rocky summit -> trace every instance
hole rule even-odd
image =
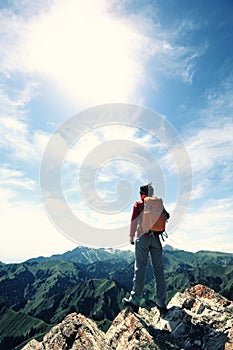
[[[155,306],[151,310],[140,308],[138,314],[133,313],[126,309],[119,313],[106,333],[102,332],[93,321],[80,314],[74,313],[68,315],[63,321],[53,328],[46,334],[41,342],[32,340],[24,346],[22,350],[58,350],[62,349],[79,350],[108,350],[112,349],[119,350],[144,350],[148,349],[166,350],[175,349],[184,350],[188,349],[199,350],[233,350],[233,302],[228,300],[208,287],[201,285],[197,285],[188,289],[183,293],[177,293],[171,300],[168,305],[168,312],[164,315],[160,315],[159,311]]]

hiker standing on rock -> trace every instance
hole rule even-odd
[[[140,299],[142,295],[144,287],[148,257],[150,252],[151,261],[154,273],[156,286],[156,305],[160,312],[164,314],[167,310],[166,305],[166,287],[164,275],[164,271],[162,257],[162,247],[159,236],[165,231],[165,222],[169,219],[170,215],[165,209],[161,198],[153,197],[154,190],[151,184],[140,187],[140,193],[141,199],[134,204],[131,221],[130,234],[130,243],[135,245],[135,259],[133,285],[129,299],[125,298],[122,301],[124,305],[129,307],[133,312],[138,312],[140,303]]]

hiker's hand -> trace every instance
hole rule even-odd
[[[132,239],[134,238],[130,239],[130,244],[134,245],[134,239]]]

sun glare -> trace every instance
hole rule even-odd
[[[105,1],[101,2],[103,6],[95,6],[93,1],[79,2],[71,1],[67,7],[67,2],[61,2],[59,6],[51,7],[50,12],[33,19],[29,26],[29,31],[22,46],[23,56],[25,60],[25,69],[40,74],[54,83],[63,90],[66,95],[73,99],[77,98],[94,103],[118,101],[125,101],[134,92],[141,73],[140,63],[137,57],[140,37],[129,24],[112,17],[107,11]]]

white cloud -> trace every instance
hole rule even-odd
[[[0,143],[1,148],[8,152],[13,152],[15,157],[28,160],[33,158],[35,155],[30,143],[28,139],[29,137],[28,125],[24,122],[10,117],[0,117],[1,128]]]
[[[211,186],[211,181],[207,179],[202,179],[202,181],[195,184],[193,189],[192,192],[192,200],[193,200],[204,197]]]
[[[160,156],[162,145],[157,142],[151,135],[136,128],[132,126],[116,125],[109,126],[101,126],[83,135],[70,149],[64,162],[62,174],[63,178],[63,187],[66,194],[72,196],[72,192],[77,194],[80,183],[79,172],[84,166],[85,172],[85,179],[87,175],[89,185],[93,180],[96,188],[101,191],[101,196],[105,198],[109,195],[111,199],[114,192],[115,194],[117,185],[120,181],[125,180],[133,187],[139,183],[148,181],[148,167],[153,166],[153,173],[157,171],[155,166],[159,166]],[[103,181],[107,187],[103,190]],[[119,140],[122,140],[123,144],[118,144]],[[154,164],[149,163],[153,158]],[[147,160],[149,152],[150,158]],[[153,155],[152,151],[156,152]]]
[[[30,130],[27,122],[13,117],[1,116],[0,114],[0,122],[1,126],[0,135],[0,147],[7,153],[5,153],[8,160],[16,159],[27,162],[38,162],[47,143],[50,136],[46,133],[38,130],[32,131]]]
[[[168,37],[166,41],[158,39],[155,43],[153,38],[150,43],[151,48],[148,53],[148,57],[150,60],[150,64],[154,65],[154,70],[162,73],[169,76],[174,77],[178,77],[186,83],[191,84],[197,69],[197,61],[203,54],[205,50],[202,48],[198,49],[191,47],[178,45],[174,40],[174,42]]]
[[[233,124],[232,120],[233,114],[233,105],[232,101],[233,85],[233,77],[231,71],[233,66],[227,64],[226,67],[221,67],[220,72],[216,72],[217,79],[216,84],[207,90],[206,95],[206,105],[199,109],[192,110],[193,120],[186,129],[186,134],[184,137],[186,148],[189,154],[192,166],[194,187],[193,192],[193,199],[212,197],[216,196],[218,197],[228,196],[231,194],[233,165],[232,161],[233,155]]]
[[[228,166],[233,158],[233,123],[227,120],[225,124],[221,122],[217,125],[215,127],[211,126],[197,131],[197,133],[190,137],[187,141],[187,148],[192,163],[193,171],[198,172],[203,171],[201,172],[207,173],[210,169],[214,169],[218,166]]]
[[[217,122],[219,124],[224,125],[228,120],[232,120],[233,101],[232,97],[233,93],[233,76],[232,72],[233,64],[224,64],[216,76],[216,86],[213,88],[207,90],[205,95],[206,99],[206,107],[201,110],[200,114],[203,119],[206,118],[207,121],[213,125]]]
[[[29,118],[27,109],[27,105],[33,97],[35,92],[36,84],[29,82],[22,87],[9,88],[4,91],[4,88],[0,89],[0,97],[1,101],[0,108],[0,148],[4,150],[7,161],[14,160],[20,160],[28,162],[38,161],[50,136],[45,132],[38,130],[31,130],[31,128],[28,120]]]
[[[11,82],[8,86],[8,84],[3,78],[0,88],[0,98],[1,102],[0,107],[0,115],[2,127],[3,128],[15,130],[17,132],[25,133],[28,127],[27,123],[28,119],[27,103],[28,104],[36,94],[37,84],[30,81],[28,81],[19,86],[14,82]],[[7,130],[1,130],[2,135],[7,134],[6,137],[8,136]]]
[[[194,210],[190,209],[183,222],[170,238],[174,243],[173,245],[180,249],[191,251],[207,250],[233,252],[232,226],[233,198],[229,197],[230,198],[215,200],[209,200],[203,203],[198,210]]]
[[[36,186],[36,182],[31,179],[27,178],[23,172],[22,171],[18,171],[10,168],[6,165],[3,165],[1,168],[0,182],[0,186],[17,188],[30,190],[34,190]]]
[[[0,252],[0,260],[6,262],[17,262],[26,260],[26,259],[42,255],[48,256],[56,252],[64,252],[75,247],[75,244],[70,241],[59,233],[50,221],[43,209],[41,204],[35,204],[38,200],[38,184],[33,180],[27,177],[23,171],[12,169],[7,163],[1,166],[0,181],[0,197],[1,219],[1,224],[0,237],[1,241]]]
[[[148,7],[146,5],[143,12],[131,15],[131,21],[136,22],[137,28],[140,28],[140,32],[143,38],[142,43],[141,57],[143,57],[144,74],[147,73],[147,85],[151,78],[151,73],[153,70],[153,81],[151,81],[154,87],[160,84],[160,77],[156,77],[157,73],[161,73],[166,76],[179,78],[185,83],[192,84],[193,78],[198,68],[198,59],[206,53],[207,45],[205,41],[197,46],[190,45],[192,35],[198,33],[196,32],[206,24],[195,22],[189,19],[184,19],[180,22],[174,24],[172,23],[165,28],[160,24],[159,17],[155,12],[154,8],[148,11]]]
[[[109,213],[101,213],[95,210],[93,210],[85,204],[84,203],[79,206],[79,209],[74,211],[76,216],[83,222],[96,228],[105,229],[109,229],[109,234],[111,234],[111,229],[119,228],[119,243],[124,238],[120,237],[120,229],[122,226],[129,225],[130,214],[128,211],[124,212],[116,213],[113,215],[109,215]],[[85,237],[83,237],[83,242],[85,242]]]
[[[29,202],[22,202],[15,205],[4,205],[1,209],[1,231],[0,236],[1,242],[0,253],[1,261],[8,262],[15,262],[24,261],[27,259],[43,255],[45,256],[49,256],[55,253],[62,253],[70,249],[74,249],[76,245],[59,233],[50,221],[43,210],[42,207]]]
[[[90,152],[100,145],[105,142],[117,140],[123,140],[132,141],[135,145],[139,145],[146,149],[153,149],[162,147],[157,143],[153,139],[150,134],[146,133],[139,135],[139,130],[135,127],[131,125],[119,125],[116,120],[115,125],[108,126],[104,126],[100,125],[99,127],[94,129],[90,129],[88,133],[82,135],[72,147],[67,155],[67,161],[76,165],[80,165]]]

